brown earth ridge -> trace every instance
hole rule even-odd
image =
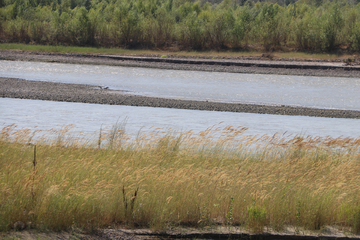
[[[292,115],[337,118],[360,118],[360,111],[327,109],[322,109],[281,105],[265,105],[230,103],[170,99],[135,95],[122,91],[107,89],[98,86],[35,81],[0,77],[0,97],[70,102],[119,105],[171,108],[214,111],[239,112],[265,114]],[[0,51],[0,60],[35,61],[80,64],[88,64],[154,68],[205,71],[269,74],[323,76],[360,78],[360,66],[347,66],[343,62],[295,61],[284,60],[274,61],[269,60],[244,58],[240,59],[198,59],[146,57],[117,56],[70,54],[48,53],[37,53],[17,51]]]

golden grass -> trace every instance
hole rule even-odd
[[[101,139],[82,141],[67,138],[65,133],[57,131],[59,137],[54,140],[47,139],[48,133],[35,133],[28,129],[16,130],[14,126],[6,126],[0,133],[0,230],[8,230],[17,220],[26,223],[28,228],[59,230],[74,227],[90,229],[117,224],[133,227],[140,226],[155,229],[164,229],[176,226],[186,226],[205,227],[219,224],[244,226],[255,232],[262,232],[267,227],[280,231],[284,226],[293,226],[298,229],[316,230],[328,225],[343,227],[354,233],[360,232],[360,139],[307,137],[295,136],[291,138],[280,135],[270,136],[246,136],[243,128],[209,129],[197,135],[188,132],[180,134],[159,134],[141,135],[130,141],[117,125],[110,131],[101,133]],[[120,133],[113,136],[114,130]]]

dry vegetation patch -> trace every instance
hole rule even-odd
[[[91,230],[117,225],[148,228],[159,230],[188,226],[203,228],[222,226],[229,228],[236,226],[244,228],[255,234],[269,230],[282,231],[291,226],[297,234],[307,230],[323,230],[328,226],[334,226],[352,235],[360,232],[360,192],[359,178],[360,166],[359,139],[341,138],[336,139],[305,136],[247,136],[244,128],[227,127],[223,129],[210,128],[197,135],[190,132],[180,133],[163,132],[158,129],[149,134],[141,134],[134,139],[126,135],[120,123],[108,131],[102,131],[97,139],[76,139],[67,133],[68,128],[54,132],[43,132],[26,129],[18,130],[13,126],[6,126],[0,133],[0,230],[5,231],[10,230],[18,220],[24,223],[26,229],[68,230],[76,228]]]

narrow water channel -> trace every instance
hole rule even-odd
[[[0,98],[0,128],[11,124],[15,124],[20,128],[43,129],[60,128],[66,125],[73,124],[75,132],[82,132],[86,134],[97,133],[101,129],[109,129],[118,121],[126,120],[125,131],[134,137],[139,131],[149,132],[157,128],[167,132],[183,132],[192,130],[195,134],[205,130],[209,127],[222,128],[228,126],[249,128],[244,134],[249,135],[272,135],[276,133],[289,135],[316,136],[324,137],[329,136],[334,138],[341,137],[349,137],[356,138],[360,137],[360,123],[358,119],[345,119],[310,117],[300,116],[289,116],[223,112],[143,107],[138,107],[76,103],[57,102],[33,100]]]

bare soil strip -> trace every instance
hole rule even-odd
[[[360,119],[360,111],[320,109],[300,107],[292,107],[283,105],[279,106],[258,105],[248,104],[239,104],[199,101],[181,100],[131,95],[125,92],[108,89],[104,89],[100,87],[89,85],[69,84],[38,81],[29,81],[20,79],[4,78],[0,78],[0,97],[7,98],[33,99],[40,100],[67,102],[75,102],[101,104],[153,107],[185,109],[213,111],[239,112],[265,114],[288,115],[295,115],[321,117],[336,118],[355,118]]]
[[[10,232],[2,234],[0,232],[0,238],[11,239],[26,239],[30,240],[47,239],[64,239],[99,240],[111,240],[115,239],[128,240],[149,240],[182,239],[186,240],[195,239],[217,239],[221,240],[236,239],[268,240],[338,240],[350,239],[355,240],[360,239],[357,235],[347,235],[340,231],[337,231],[329,233],[322,233],[321,231],[315,232],[310,232],[295,234],[291,234],[286,232],[280,233],[250,233],[246,231],[233,231],[225,230],[220,232],[215,229],[213,232],[203,229],[194,229],[190,230],[186,228],[180,229],[173,231],[156,232],[146,229],[137,229],[133,230],[125,229],[112,228],[108,229],[100,229],[90,234],[82,233],[80,231],[44,232],[35,230],[31,230],[16,232]]]

